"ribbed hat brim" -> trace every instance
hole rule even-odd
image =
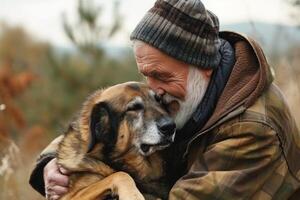
[[[130,37],[131,40],[141,40],[151,45],[176,59],[192,65],[204,68],[216,68],[221,60],[220,55],[218,51],[220,46],[220,41],[218,35],[218,31],[214,30],[213,27],[208,28],[206,22],[198,25],[197,27],[192,27],[187,24],[181,23],[186,20],[186,16],[175,8],[168,8],[171,13],[164,13],[163,10],[155,9],[155,7],[148,11],[132,33]],[[190,25],[194,22],[191,20]],[[187,20],[186,23],[190,23]]]

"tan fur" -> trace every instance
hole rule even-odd
[[[91,113],[95,105],[101,102],[107,102],[111,104],[116,112],[124,112],[128,103],[136,96],[145,96],[149,95],[149,90],[145,85],[134,83],[139,85],[140,90],[135,90],[127,86],[129,83],[125,83],[108,88],[104,90],[98,90],[87,99],[84,103],[80,113],[76,120],[72,122],[63,139],[58,148],[58,163],[73,173],[70,177],[70,188],[68,193],[62,198],[63,200],[74,199],[102,199],[109,195],[122,195],[127,193],[134,199],[144,199],[137,189],[134,182],[124,178],[124,173],[115,171],[112,167],[107,165],[103,160],[105,156],[102,153],[105,144],[97,143],[91,152],[87,153],[90,139],[90,127]],[[128,125],[130,123],[124,119],[119,126],[116,143],[110,157],[116,162],[124,163],[124,168],[126,172],[131,173],[141,181],[145,183],[158,181],[164,174],[162,157],[158,151],[147,157],[142,156],[133,145],[133,141],[137,138],[132,127]],[[153,116],[157,111],[157,115],[167,115],[167,113],[160,108],[158,104],[154,104],[147,96],[144,100],[148,107],[150,105],[157,110],[150,112]],[[131,185],[132,190],[122,189],[124,184],[127,186]],[[109,119],[103,118],[104,125]],[[135,117],[134,111],[131,115]],[[160,188],[160,190],[165,190],[165,188]],[[146,107],[144,112],[147,112]]]

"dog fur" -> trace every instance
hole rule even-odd
[[[86,100],[78,116],[70,125],[59,145],[57,153],[58,164],[70,171],[73,172],[70,177],[70,187],[69,192],[61,199],[100,199],[117,198],[122,189],[117,186],[116,182],[129,185],[136,186],[144,195],[139,194],[138,190],[126,191],[121,194],[131,194],[131,198],[138,199],[158,197],[163,199],[167,198],[169,187],[168,183],[165,179],[165,165],[162,150],[172,143],[174,139],[175,127],[171,126],[171,135],[169,130],[168,134],[162,133],[157,126],[157,123],[162,120],[166,120],[172,124],[174,124],[168,114],[158,102],[153,91],[143,84],[135,82],[128,82],[97,91]],[[135,182],[121,182],[126,180],[126,172],[133,178]]]

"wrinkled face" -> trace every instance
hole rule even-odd
[[[185,99],[187,92],[187,82],[189,70],[188,65],[173,58],[161,52],[157,49],[151,46],[141,42],[137,42],[134,47],[134,51],[137,64],[139,72],[143,74],[147,79],[147,83],[157,94],[162,95],[167,93],[181,100]]]
[[[162,101],[174,119],[178,129],[181,129],[194,112],[201,101],[206,91],[209,81],[209,77],[212,71],[210,70],[202,70],[177,60],[167,55],[155,48],[147,44],[137,41],[134,46],[134,52],[139,72],[143,74],[147,79],[147,84],[154,90],[157,95],[161,97]]]
[[[111,87],[101,92],[101,94],[92,96],[89,102],[93,103],[90,119],[90,128],[91,136],[89,148],[90,152],[97,143],[103,143],[103,152],[112,154],[112,157],[117,157],[131,150],[137,151],[144,156],[147,156],[158,150],[162,150],[171,144],[174,139],[176,126],[174,122],[157,100],[154,92],[144,84],[134,82],[130,82]]]

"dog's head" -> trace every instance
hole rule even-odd
[[[154,92],[144,84],[135,82],[129,82],[110,87],[104,90],[98,91],[91,96],[84,104],[79,120],[79,127],[81,132],[85,132],[88,138],[85,138],[89,143],[87,152],[90,152],[98,146],[104,154],[112,154],[119,156],[130,150],[134,149],[144,156],[148,156],[158,150],[162,150],[168,146],[173,142],[176,128],[175,124],[163,107],[158,102]]]

